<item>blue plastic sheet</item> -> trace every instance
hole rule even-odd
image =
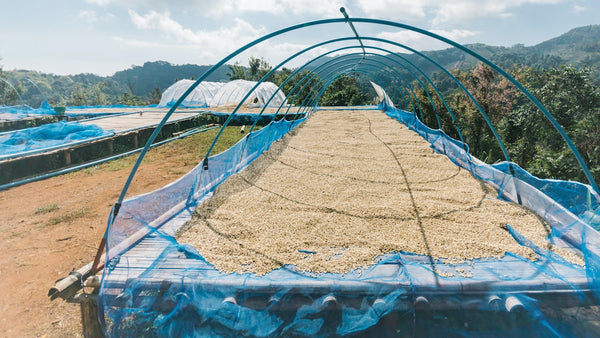
[[[370,268],[343,274],[315,274],[296,271],[293,266],[285,266],[262,276],[246,273],[221,274],[192,247],[178,244],[173,235],[176,229],[191,216],[194,207],[211,194],[215,187],[231,175],[240,171],[299,122],[277,121],[245,138],[229,150],[210,158],[205,168],[202,163],[179,180],[157,191],[124,201],[117,218],[109,220],[107,264],[103,276],[99,302],[106,332],[110,336],[256,336],[443,336],[528,337],[587,336],[598,334],[597,322],[600,318],[598,303],[600,257],[597,227],[599,196],[588,186],[580,183],[537,179],[510,162],[490,166],[469,155],[466,145],[422,124],[414,114],[383,106],[386,114],[397,119],[429,141],[433,149],[448,156],[452,161],[498,189],[500,198],[519,202],[545,219],[553,228],[550,239],[583,254],[585,266],[574,265],[549,251],[538,247],[507,224],[507,231],[522,245],[530,248],[539,255],[538,261],[532,261],[509,252],[501,259],[482,259],[451,264],[406,252],[397,252],[384,255]]]
[[[10,155],[34,151],[40,151],[55,147],[89,140],[101,137],[106,137],[114,134],[114,132],[105,130],[95,125],[81,124],[77,122],[70,122],[60,121],[58,122],[8,133],[0,136],[0,157]]]
[[[44,100],[39,108],[35,109],[30,107],[26,105],[10,106],[0,106],[0,120],[18,120],[33,116],[50,115],[57,115],[56,111],[52,109],[48,102]]]

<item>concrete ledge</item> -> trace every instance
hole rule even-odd
[[[63,119],[65,116],[49,115],[43,115],[39,116],[33,116],[18,120],[0,120],[0,132],[4,132],[40,126],[45,124],[57,122]]]
[[[64,147],[59,149],[8,159],[0,162],[0,185],[9,183],[50,172],[78,165],[130,151],[144,146],[155,129],[155,125],[152,125],[116,134],[112,136],[82,144]],[[172,137],[182,131],[208,124],[223,124],[228,116],[203,113],[188,118],[170,122],[164,125],[154,142],[158,142]],[[229,125],[236,126],[253,124],[254,116],[241,114],[235,116]],[[266,125],[271,121],[271,117],[261,117],[257,125]],[[288,118],[293,119],[295,115],[288,115]]]

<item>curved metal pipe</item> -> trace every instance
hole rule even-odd
[[[413,31],[433,38],[446,43],[459,49],[473,56],[504,76],[519,89],[542,111],[545,116],[559,132],[574,154],[591,186],[596,192],[600,192],[596,183],[591,174],[587,165],[564,130],[542,104],[525,88],[509,74],[482,56],[471,50],[459,44],[441,36],[416,27],[384,20],[363,18],[350,18],[346,19],[330,19],[314,21],[299,24],[288,27],[263,36],[243,46],[227,56],[217,63],[201,76],[198,79],[175,103],[157,126],[137,160],[113,208],[112,216],[109,220],[109,228],[118,213],[121,204],[136,172],[150,145],[154,140],[168,119],[181,103],[198,85],[202,81],[217,69],[236,56],[255,45],[279,35],[306,27],[344,22],[358,22],[383,25],[401,28]],[[502,150],[506,158],[509,159],[508,154],[502,145]],[[499,140],[499,135],[492,129],[495,137]]]

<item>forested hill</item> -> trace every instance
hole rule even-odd
[[[559,56],[571,62],[577,62],[597,65],[600,60],[600,25],[594,25],[576,28],[560,36],[541,43],[531,48],[538,54],[550,54]]]
[[[503,68],[508,69],[515,65],[524,65],[539,69],[547,69],[560,65],[571,64],[577,67],[588,66],[594,69],[593,80],[600,85],[600,25],[592,25],[573,29],[562,35],[533,46],[526,46],[519,44],[509,47],[493,46],[482,44],[470,44],[466,46]],[[464,70],[473,68],[476,64],[477,60],[454,48],[423,52],[445,67],[451,69],[459,68]],[[405,55],[428,73],[439,71],[429,62],[414,55]]]
[[[41,102],[41,92],[55,105],[93,105],[121,103],[126,104],[145,104],[155,102],[160,99],[160,94],[178,79],[197,78],[211,67],[207,65],[176,65],[163,61],[156,61],[117,72],[111,76],[103,77],[92,74],[84,74],[61,76],[24,70],[10,71],[0,71],[0,75],[16,86],[27,104],[34,106]],[[547,69],[563,64],[572,64],[577,67],[590,66],[594,69],[592,75],[594,82],[600,85],[600,24],[576,28],[560,36],[533,46],[516,45],[511,47],[490,46],[483,44],[466,45],[493,62],[508,70],[515,65],[524,65],[539,69]],[[448,49],[424,52],[448,69],[472,69],[478,61],[453,47]],[[429,74],[439,71],[429,62],[413,54],[404,55]],[[228,81],[229,68],[225,66],[219,69],[206,80],[210,81]],[[39,90],[34,87],[31,82],[38,86]]]
[[[163,61],[145,62],[142,66],[133,65],[130,69],[116,72],[113,76],[102,77],[94,74],[61,75],[47,74],[34,71],[23,70],[5,71],[3,75],[0,68],[0,74],[17,88],[26,104],[36,107],[42,102],[41,91],[53,105],[63,105],[75,106],[82,105],[129,104],[138,104],[157,103],[160,98],[161,92],[180,79],[194,79],[205,73],[212,66],[208,65],[176,65]],[[229,67],[221,67],[206,79],[209,81],[228,81],[230,77],[226,76]],[[37,89],[31,82],[36,83]]]
[[[205,73],[211,66],[207,65],[202,66],[189,64],[183,65],[173,65],[164,61],[157,61],[155,62],[147,62],[142,66],[134,66],[126,70],[116,72],[111,78],[119,83],[125,84],[132,94],[143,97],[145,96],[157,87],[163,90],[179,79],[193,79],[198,77]],[[229,77],[226,75],[228,67],[222,67],[209,76],[205,81],[228,81]]]

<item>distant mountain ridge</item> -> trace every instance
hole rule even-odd
[[[519,44],[509,47],[491,46],[483,44],[470,44],[466,46],[504,68],[509,68],[513,65],[526,65],[541,69],[545,69],[563,64],[571,64],[578,67],[587,66],[594,68],[594,79],[596,83],[600,83],[600,25],[590,25],[573,29],[559,36],[532,46],[526,46]],[[454,48],[424,53],[441,61],[442,65],[450,68],[454,65],[469,68],[477,61],[466,62],[464,53],[458,53]]]
[[[133,96],[138,97],[147,102],[156,94],[156,87],[162,92],[178,79],[197,78],[210,68],[210,65],[174,65],[165,61],[154,61],[117,72],[113,75],[104,77],[92,74],[82,74],[62,76],[25,70],[5,71],[4,75],[12,83],[18,86],[25,103],[34,106],[43,100],[40,90],[54,105],[76,105],[84,103],[88,105],[117,103]],[[594,68],[593,79],[596,83],[600,83],[600,25],[591,25],[572,29],[564,34],[533,46],[526,46],[519,44],[509,47],[493,46],[482,44],[470,44],[466,46],[507,70],[514,65],[525,65],[540,69],[546,69],[563,64],[572,64],[576,66],[589,66]],[[453,47],[448,49],[423,52],[448,69],[468,69],[474,66],[478,61]],[[402,54],[430,75],[440,71],[429,62],[413,54]],[[229,81],[229,67],[223,65],[205,80],[209,81]],[[35,88],[26,79],[33,81],[40,89]]]
[[[157,87],[164,90],[179,79],[188,79],[197,78],[203,74],[213,66],[211,65],[195,65],[191,64],[179,65],[174,65],[164,61],[156,61],[154,62],[147,62],[142,66],[133,66],[126,70],[116,72],[111,78],[118,82],[126,84],[130,89],[132,94],[143,97]],[[208,77],[205,81],[213,81],[217,82],[230,80],[226,73],[229,71],[228,67],[221,67]]]
[[[36,108],[43,100],[42,94],[54,105],[67,105],[71,106],[84,105],[100,105],[122,103],[135,103],[131,98],[138,97],[139,103],[146,103],[151,99],[152,93],[157,87],[161,92],[180,79],[191,79],[199,77],[212,67],[212,65],[195,65],[191,64],[175,65],[165,61],[145,62],[142,66],[134,65],[130,68],[105,77],[92,74],[60,75],[49,74],[26,70],[19,70],[4,72],[9,81],[18,88],[24,103]],[[205,80],[209,81],[229,81],[227,74],[229,68],[225,66],[218,69]],[[34,82],[39,89],[32,85],[30,81]],[[123,102],[126,98],[130,102]]]

